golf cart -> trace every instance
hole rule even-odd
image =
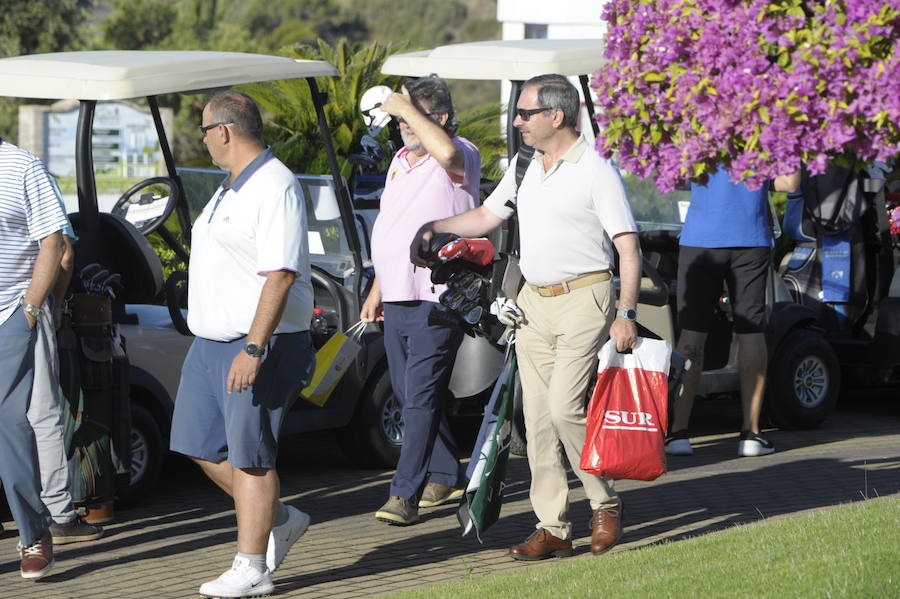
[[[106,385],[98,406],[105,412],[100,426],[122,439],[111,448],[131,470],[117,490],[119,500],[136,500],[154,486],[160,474],[182,363],[191,339],[184,323],[184,273],[174,273],[164,282],[161,262],[144,236],[157,234],[185,264],[190,253],[174,231],[176,227],[189,244],[192,218],[224,176],[216,171],[180,173],[175,164],[158,102],[160,94],[197,93],[246,83],[303,77],[310,89],[333,176],[327,177],[299,176],[309,215],[313,286],[321,324],[313,341],[320,346],[333,332],[346,330],[357,318],[363,281],[363,257],[348,194],[340,178],[323,110],[326,100],[317,88],[315,77],[337,76],[337,69],[325,62],[226,52],[99,51],[22,56],[0,60],[0,95],[40,99],[77,99],[79,106],[74,148],[78,209],[70,215],[78,236],[73,283],[74,295],[101,297],[109,307],[103,334],[128,353],[117,385]],[[388,436],[393,431],[398,438],[396,422],[383,422],[375,405],[383,407],[392,398],[380,333],[373,327],[363,335],[361,351],[324,407],[297,400],[285,421],[284,433],[341,428],[345,444],[364,461],[387,466],[395,462],[400,446]],[[153,121],[157,139],[150,144],[161,156],[164,174],[126,182],[115,205],[101,209],[98,202],[96,171],[98,146],[95,116],[102,102],[134,99],[144,104]],[[121,288],[113,295],[83,279],[94,264],[119,275]],[[152,304],[165,290],[168,306]],[[85,408],[84,419],[98,418]],[[82,310],[72,309],[75,321]],[[110,356],[93,356],[104,362]]]
[[[788,198],[785,214],[785,231],[794,246],[784,257],[779,268],[780,277],[787,283],[794,300],[814,311],[828,341],[834,349],[840,363],[845,380],[859,386],[900,383],[900,207],[900,189],[896,173],[887,173],[888,167],[859,172],[832,163],[823,175],[814,177],[804,176],[800,192]]]
[[[577,78],[582,97],[590,99],[589,77],[602,63],[602,41],[588,39],[553,40],[531,39],[465,43],[438,47],[431,50],[400,54],[387,58],[382,73],[417,77],[435,73],[446,79],[505,80],[510,82],[507,113],[512,115],[524,80],[539,74],[557,73]],[[771,374],[768,399],[782,425],[799,427],[814,426],[823,420],[836,400],[839,377],[837,363],[828,344],[816,328],[816,316],[811,310],[794,302],[782,281],[772,273],[768,291],[770,366]],[[644,260],[638,311],[639,334],[674,342],[675,284],[677,272],[678,238],[689,197],[686,192],[662,195],[651,184],[624,176],[639,230],[639,234]],[[738,393],[739,388],[736,366],[736,344],[732,334],[728,301],[724,294],[708,342],[699,393],[710,396]],[[511,119],[507,119],[505,130],[509,157],[519,156],[510,166],[523,175],[533,150],[524,144]],[[491,238],[498,252],[516,255],[515,222],[512,218]],[[513,439],[514,453],[520,453],[524,444],[524,421],[518,396]],[[593,116],[593,104],[589,99],[582,114],[582,128],[586,117],[595,138],[599,128]]]

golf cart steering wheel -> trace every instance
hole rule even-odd
[[[110,212],[131,222],[144,237],[149,235],[165,223],[180,200],[180,190],[174,179],[164,176],[159,176],[146,179],[139,182],[122,194]],[[167,195],[160,193],[159,187],[165,187]],[[156,186],[158,189],[148,189]]]

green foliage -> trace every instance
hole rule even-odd
[[[90,0],[20,0],[12,2],[4,2],[0,11],[0,57],[81,49],[85,43],[83,24],[87,16],[87,9],[91,4]],[[16,141],[18,137],[18,106],[23,102],[18,99],[4,97],[0,99],[0,137]]]
[[[179,259],[174,251],[158,234],[154,232],[147,238],[151,246],[159,257],[163,267],[163,275],[165,281],[174,272],[180,270],[187,270],[187,265]],[[165,226],[169,231],[173,233],[183,247],[189,247],[182,231],[176,214],[174,212],[166,221]]]
[[[105,41],[110,47],[120,50],[133,50],[155,47],[172,34],[178,12],[174,4],[168,0],[144,0],[136,4],[130,0],[115,0],[113,12],[102,24],[101,30]]]
[[[66,49],[78,49],[83,43],[83,24],[87,15],[87,10],[91,4],[91,0],[28,0],[25,1],[4,2],[0,14],[0,56],[14,56],[28,54],[60,51]]]
[[[505,140],[499,135],[500,128],[501,108],[499,102],[493,102],[474,107],[463,111],[457,115],[459,126],[457,134],[467,139],[476,145],[480,151],[482,160],[480,177],[499,181],[503,173],[500,163],[501,156],[505,156],[507,148]]]

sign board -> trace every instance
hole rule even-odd
[[[95,170],[98,175],[107,174],[122,177],[147,177],[156,175],[162,158],[154,122],[149,112],[131,104],[120,102],[103,102],[97,103],[93,131],[93,158]],[[49,109],[43,113],[44,147],[43,158],[52,174],[60,177],[75,176],[75,142],[78,117],[78,106],[74,105],[70,109],[60,110]]]

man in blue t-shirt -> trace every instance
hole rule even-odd
[[[769,183],[752,192],[744,184],[731,182],[727,172],[720,170],[709,177],[706,185],[692,187],[691,203],[681,232],[677,284],[678,322],[680,332],[677,349],[693,363],[685,376],[682,395],[675,403],[671,433],[665,440],[666,453],[673,455],[689,455],[693,453],[688,434],[689,419],[703,364],[704,347],[717,303],[726,285],[733,312],[735,333],[738,340],[738,369],[742,402],[743,423],[738,448],[738,456],[758,456],[773,453],[774,445],[760,436],[759,421],[767,370],[767,351],[764,333],[766,323],[765,304],[766,281],[773,246],[768,201]],[[799,185],[799,173],[777,177],[772,186],[775,191],[794,191]]]

